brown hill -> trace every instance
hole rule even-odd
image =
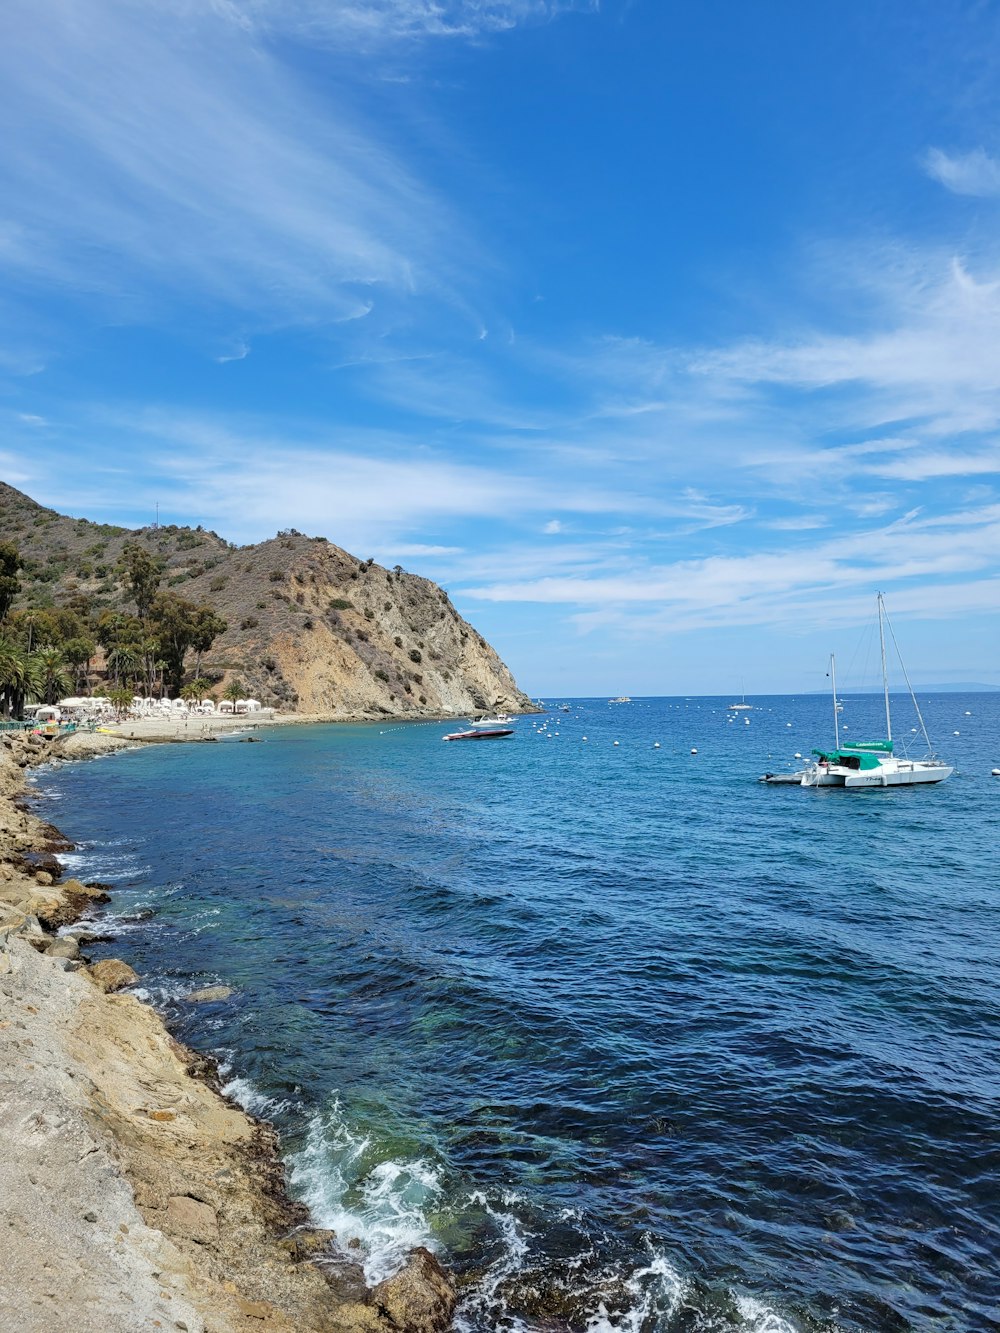
[[[161,587],[213,608],[229,623],[200,666],[221,687],[230,674],[240,677],[252,697],[285,710],[326,713],[345,718],[409,717],[462,714],[501,706],[512,711],[532,706],[494,650],[456,611],[444,590],[425,578],[355,557],[324,539],[290,530],[257,545],[236,547],[213,532],[170,525],[133,530],[61,515],[0,482],[0,540],[16,544],[24,564],[19,576],[22,588],[13,609],[74,605],[95,616],[104,610],[134,610],[120,564],[126,542],[136,541],[163,565]]]

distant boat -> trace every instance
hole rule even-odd
[[[917,701],[903,666],[903,671],[927,749],[927,755],[919,761],[895,755],[892,734],[885,643],[885,623],[887,619],[882,594],[877,593],[877,603],[886,730],[886,739],[841,746],[834,655],[830,658],[835,740],[835,746],[832,750],[812,749],[816,759],[801,775],[802,787],[819,787],[834,786],[854,789],[935,783],[947,780],[955,770],[934,755]]]
[[[616,704],[630,703],[632,699],[628,696],[620,696],[609,700],[609,703]]]
[[[492,730],[510,726],[513,720],[509,714],[498,712],[492,716],[486,715],[470,720],[470,728],[474,730]]]
[[[753,705],[747,702],[745,696],[745,689],[743,689],[741,695],[741,702],[737,703],[733,703],[728,706],[729,711],[743,711],[752,709]]]

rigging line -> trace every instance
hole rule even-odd
[[[897,656],[907,688],[914,706],[929,755],[934,756],[929,737],[919,705],[908,676],[898,645],[891,622],[883,607],[883,613]]]

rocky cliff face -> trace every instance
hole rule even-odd
[[[162,587],[217,610],[229,625],[197,668],[221,688],[229,677],[239,676],[250,696],[288,711],[325,713],[344,718],[412,717],[461,714],[499,707],[514,711],[532,706],[496,652],[454,608],[444,590],[422,577],[357,558],[326,540],[289,531],[257,545],[237,548],[213,532],[173,526],[132,530],[66,517],[39,505],[15,489],[0,483],[0,539],[15,542],[25,562],[16,607],[58,605],[85,607],[91,616],[105,609],[133,610],[119,566],[126,541],[137,541],[163,564]]]

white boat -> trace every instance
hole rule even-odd
[[[835,658],[831,653],[831,671],[835,744],[832,750],[813,749],[816,760],[802,773],[800,785],[804,787],[823,787],[832,786],[856,789],[937,783],[950,777],[955,770],[934,755],[922,716],[904,667],[903,672],[927,748],[924,759],[913,759],[895,754],[892,732],[885,646],[885,624],[887,619],[882,594],[877,593],[877,602],[886,729],[886,739],[841,746],[839,720],[840,706],[837,700]]]
[[[510,727],[513,721],[510,715],[500,712],[490,716],[485,715],[475,719],[471,719],[469,723],[470,729],[474,731],[494,731],[501,728]]]
[[[747,702],[745,696],[745,688],[741,688],[741,702],[737,703],[733,703],[728,706],[728,711],[744,711],[753,709],[753,705]]]

